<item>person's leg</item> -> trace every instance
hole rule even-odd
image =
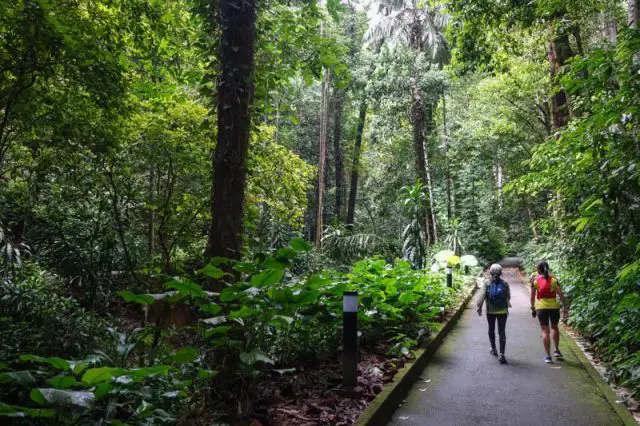
[[[549,309],[542,309],[537,311],[537,316],[539,323],[541,327],[542,335],[542,339],[546,355],[550,357],[550,347],[549,314]]]
[[[495,334],[495,329],[496,315],[487,313],[488,327],[488,333],[491,346],[492,350],[494,354],[498,352],[496,351]]]
[[[560,314],[559,309],[557,310],[553,310],[550,314],[550,318],[552,334],[552,338],[555,346],[556,352],[560,353],[559,352],[559,331],[558,326]]]
[[[506,328],[507,314],[503,314],[501,315],[497,315],[498,329],[499,336],[500,354],[504,355],[505,351],[506,343]]]
[[[550,335],[549,326],[547,325],[543,325],[542,327],[541,325],[542,333],[542,338],[545,352],[547,356],[550,356]]]

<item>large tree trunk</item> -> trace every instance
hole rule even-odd
[[[213,158],[213,177],[211,211],[211,223],[209,231],[207,254],[209,257],[220,256],[237,259],[241,257],[244,212],[243,208],[246,182],[246,171],[245,164],[248,152],[251,117],[250,112],[250,105],[253,95],[254,41],[255,43],[256,0],[220,0],[211,2],[212,7],[219,3],[222,34],[220,44],[220,53],[221,69],[218,87],[218,125],[217,144]]]
[[[359,174],[359,169],[363,131],[366,119],[367,105],[366,100],[363,100],[360,105],[359,116],[356,132],[354,151],[351,173],[350,188],[347,213],[347,219],[346,221],[348,228],[352,229],[353,227],[355,215],[355,208],[357,195]]]
[[[498,201],[498,209],[502,211],[503,203],[503,169],[501,164],[497,164],[495,168],[496,172],[497,195]]]
[[[443,126],[445,165],[445,182],[447,202],[447,217],[450,221],[455,213],[454,199],[452,192],[452,182],[449,164],[449,139],[447,118],[446,111],[446,98],[444,93],[442,94],[443,116]]]
[[[341,123],[345,94],[344,90],[340,90],[335,99],[334,108],[333,150],[334,148],[335,170],[335,184],[336,188],[335,211],[335,215],[338,223],[340,223],[342,219],[342,214],[345,195],[344,168],[341,145]]]
[[[424,149],[425,157],[424,159],[425,163],[426,183],[428,191],[428,203],[427,210],[429,231],[432,236],[432,242],[437,244],[439,240],[437,229],[437,223],[435,205],[435,200],[433,194],[433,189],[429,159],[428,145],[427,140],[425,140],[426,146]],[[436,108],[435,102],[433,103],[429,102],[426,106],[425,111],[426,115],[425,119],[426,123],[426,132],[429,137],[434,136],[436,128],[434,117],[434,112]]]
[[[630,28],[637,30],[638,28],[638,21],[640,17],[640,9],[638,6],[637,0],[628,0],[628,24]]]
[[[562,27],[555,29],[552,22],[549,27],[548,57],[550,65],[550,75],[553,83],[559,84],[556,80],[560,70],[573,55],[573,52],[570,45],[568,30]],[[563,88],[559,87],[552,96],[552,120],[553,128],[557,129],[567,124],[570,112],[569,107],[568,97]],[[560,22],[566,15],[566,11],[558,11],[554,17],[555,21]]]
[[[324,203],[325,181],[327,149],[330,98],[331,78],[330,71],[327,69],[324,76],[322,90],[321,122],[320,127],[319,154],[318,181],[317,213],[316,218],[315,243],[316,247],[321,248],[322,242],[324,223],[323,224]]]
[[[412,125],[414,150],[416,173],[418,179],[422,184],[426,186],[428,181],[427,176],[424,143],[425,115],[423,102],[420,91],[417,87],[412,87],[412,94],[411,119]],[[425,209],[426,211],[424,216],[421,220],[425,227],[426,240],[427,246],[432,242],[432,236],[430,222],[430,215],[428,204]]]
[[[604,24],[603,32],[606,38],[614,45],[617,41],[617,23],[612,5],[608,4],[602,13]],[[579,51],[579,53],[582,57],[584,53]]]
[[[147,254],[150,261],[154,255],[155,249],[155,223],[156,219],[155,206],[155,167],[152,163],[149,173],[148,180],[148,192],[149,202],[151,206],[148,213],[147,236]]]

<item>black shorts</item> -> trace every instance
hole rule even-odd
[[[541,326],[548,326],[550,320],[552,325],[557,325],[559,321],[560,317],[560,309],[541,309],[537,311],[537,317]]]

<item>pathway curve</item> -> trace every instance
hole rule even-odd
[[[513,306],[507,324],[507,365],[500,365],[495,357],[489,354],[486,317],[478,317],[475,308],[475,300],[468,305],[462,317],[424,370],[420,381],[414,385],[405,402],[395,413],[390,424],[395,426],[444,425],[617,425],[623,424],[570,347],[561,343],[561,348],[566,360],[548,365],[543,362],[543,352],[537,320],[530,316],[528,292],[516,269],[505,269],[503,278],[510,284]]]

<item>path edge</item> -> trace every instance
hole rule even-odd
[[[386,384],[383,390],[371,401],[360,415],[354,424],[356,426],[382,426],[387,424],[414,384],[418,379],[426,366],[447,335],[452,329],[462,315],[478,288],[475,282],[469,295],[464,299],[450,319],[443,323],[438,332],[427,340],[424,347],[417,350],[415,360],[407,364],[397,372],[392,381]]]
[[[569,344],[571,349],[601,391],[607,401],[622,421],[625,426],[638,426],[638,423],[626,407],[616,402],[619,399],[615,393],[604,379],[598,372],[591,363],[575,341],[567,332],[564,328],[564,326],[559,327],[562,335]]]

